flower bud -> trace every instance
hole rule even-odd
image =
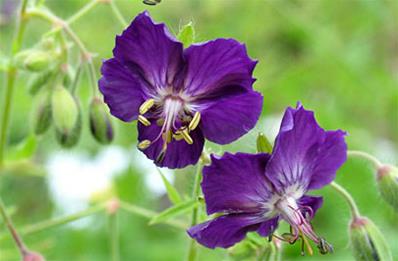
[[[351,242],[354,254],[356,260],[373,260],[388,261],[392,261],[392,254],[382,234],[377,227],[372,221],[365,217],[358,217],[353,219],[350,225],[350,234]]]
[[[99,143],[106,144],[110,143],[113,139],[113,129],[110,117],[106,110],[104,103],[98,98],[94,98],[90,105],[90,128],[91,132],[94,137]]]
[[[41,88],[47,84],[50,80],[53,73],[52,71],[46,71],[41,73],[33,75],[28,84],[28,90],[31,95],[34,95],[38,93]]]
[[[396,212],[398,212],[398,168],[390,165],[383,165],[377,169],[377,182],[378,188],[383,199],[393,207]]]
[[[67,64],[66,63],[63,73],[63,84],[66,88],[70,90],[70,88],[74,80],[75,76],[75,71],[71,65]]]
[[[183,26],[178,34],[177,39],[183,43],[184,48],[186,48],[195,42],[195,31],[192,22],[189,22],[189,23]]]
[[[48,68],[52,60],[51,54],[48,52],[43,50],[31,49],[30,49],[22,51],[15,56],[15,62],[16,66],[22,69],[29,70],[27,71],[37,72],[42,71]]]
[[[76,144],[80,136],[81,128],[81,116],[80,109],[74,97],[61,85],[57,85],[53,91],[51,102],[52,104],[52,115],[54,123],[56,130],[56,136],[59,143],[63,146],[67,147],[71,147]]]
[[[32,252],[31,253],[30,251],[25,254],[24,255],[22,260],[25,261],[45,261],[45,259],[42,255],[38,253]]]
[[[39,94],[38,100],[36,106],[33,111],[33,115],[32,120],[34,133],[37,135],[40,135],[46,132],[51,125],[52,120],[51,117],[52,112],[51,105],[51,98],[50,91],[46,90]]]
[[[257,152],[261,153],[272,153],[272,146],[266,137],[263,133],[259,133],[257,139]]]

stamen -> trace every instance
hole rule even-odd
[[[156,122],[157,125],[159,126],[163,126],[164,122],[164,119],[163,118],[159,118]]]
[[[189,131],[194,131],[192,130],[196,129],[199,124],[201,117],[201,116],[200,112],[196,111],[198,112],[195,112],[194,116],[190,122],[188,127]]]
[[[193,140],[189,134],[189,132],[187,128],[183,128],[180,133],[183,137],[184,140],[189,144],[193,144]]]
[[[300,231],[301,237],[303,241],[305,246],[306,246],[307,251],[311,257],[313,254],[313,250],[305,235]]]
[[[184,139],[184,138],[181,133],[177,132],[178,133],[173,134],[173,138],[178,141],[179,141],[183,139]]]
[[[162,136],[163,140],[167,143],[170,143],[172,140],[173,136],[171,131],[166,131],[166,132],[162,134]]]
[[[138,116],[138,121],[140,122],[145,126],[150,126],[151,124],[149,120],[143,116],[141,115]]]
[[[152,108],[155,102],[154,99],[149,99],[145,101],[139,108],[139,113],[141,114],[145,114],[148,110]]]
[[[143,150],[147,148],[151,145],[151,141],[149,140],[144,140],[142,141],[137,145],[139,149]]]

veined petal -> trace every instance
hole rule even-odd
[[[227,144],[237,139],[252,129],[258,120],[262,110],[263,96],[259,93],[252,90],[248,90],[236,95],[230,95],[222,96],[200,103],[198,107],[201,113],[201,118],[200,127],[202,130],[205,137],[209,140],[219,144]]]
[[[218,92],[221,88],[228,88],[232,86],[240,86],[246,89],[251,89],[254,81],[252,77],[252,73],[257,62],[252,60],[248,56],[245,46],[233,39],[217,39],[209,42],[192,45],[184,51],[184,55],[186,62],[186,71],[185,75],[184,88],[190,95],[198,98],[209,95],[214,92]]]
[[[199,243],[209,248],[213,248],[218,247],[226,248],[230,247],[240,241],[244,238],[247,232],[256,230],[259,226],[259,223],[264,219],[260,216],[253,215],[247,214],[231,214],[229,215],[222,216],[210,221],[192,227],[188,230],[188,234],[193,238]]]
[[[122,34],[116,38],[116,44],[113,51],[115,58],[125,64],[135,73],[140,75],[148,82],[152,89],[147,91],[155,93],[157,88],[163,88],[172,85],[175,76],[179,71],[183,63],[183,48],[182,43],[178,42],[169,32],[164,24],[155,24],[149,15],[146,11],[137,16]]]
[[[341,131],[325,131],[317,124],[312,111],[307,111],[300,105],[295,109],[289,107],[286,111],[281,124],[280,131],[276,139],[272,155],[266,168],[266,174],[279,191],[284,191],[286,188],[299,185],[304,190],[308,189],[319,188],[331,182],[335,178],[336,170],[346,161],[346,145],[344,139],[345,132]]]
[[[266,212],[266,209],[262,209],[263,203],[267,200],[270,195],[271,189],[264,173],[265,167],[269,158],[269,154],[252,154],[240,153],[234,154],[226,153],[220,158],[211,155],[211,165],[203,168],[203,175],[202,188],[207,208],[207,213],[212,214],[218,212],[236,213],[247,212],[253,213],[256,212]]]
[[[197,163],[199,159],[203,149],[204,143],[204,138],[202,133],[199,128],[190,133],[190,135],[193,140],[193,144],[189,144],[184,140],[176,141],[178,140],[173,140],[167,145],[167,149],[163,159],[159,161],[155,160],[159,157],[163,147],[163,140],[161,137],[147,148],[141,151],[150,159],[153,160],[156,165],[160,167],[167,167],[172,169],[177,168],[182,168],[188,165]],[[156,120],[151,120],[151,126],[145,126],[138,122],[138,138],[139,142],[146,140],[152,141],[156,139],[160,132],[161,127],[157,125]]]
[[[102,77],[99,81],[99,88],[104,97],[104,101],[109,106],[111,114],[120,119],[127,122],[137,119],[139,106],[144,102],[145,96],[142,90],[142,86],[145,84],[131,74],[125,66],[116,59],[112,58],[104,62],[101,68]]]

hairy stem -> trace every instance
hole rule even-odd
[[[17,74],[17,70],[14,64],[12,63],[6,75],[6,79],[7,83],[4,92],[4,106],[2,110],[2,114],[0,132],[0,168],[4,165],[4,156],[8,133],[11,112],[15,81]],[[26,21],[25,16],[26,14],[27,0],[22,0],[21,7],[18,18],[14,38],[12,44],[11,60],[20,49],[22,44],[23,35],[26,27]]]
[[[120,259],[119,246],[119,237],[118,218],[118,213],[116,212],[109,215],[109,228],[110,238],[111,258],[112,261],[119,261]]]
[[[197,200],[199,196],[200,190],[200,184],[202,176],[202,173],[203,165],[200,160],[197,166],[197,170],[195,176],[193,189],[192,194],[192,199]],[[189,246],[187,260],[192,261],[196,260],[197,258],[197,244],[195,240],[191,239]],[[198,221],[199,211],[199,206],[195,206],[192,211],[191,223],[191,227],[192,226],[196,225]]]
[[[336,182],[332,182],[331,184],[330,182],[330,186],[336,191],[345,199],[348,204],[350,208],[353,219],[358,218],[360,217],[360,213],[358,208],[354,200],[348,191]]]
[[[350,151],[350,149],[347,153],[349,157],[359,158],[364,159],[370,162],[371,162],[374,167],[374,168],[378,169],[382,164],[381,163],[378,159],[371,155],[365,152],[359,151]]]

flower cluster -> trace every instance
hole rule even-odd
[[[255,126],[262,109],[262,95],[254,90],[252,86],[255,80],[252,75],[256,62],[248,57],[245,46],[232,39],[218,39],[192,45],[186,48],[170,34],[164,24],[154,23],[148,13],[144,12],[138,15],[127,29],[117,37],[112,59],[104,61],[99,87],[112,114],[125,122],[138,120],[138,148],[159,167],[180,168],[197,162],[203,150],[205,139],[220,144],[227,144],[239,138]],[[211,155],[211,165],[204,167],[202,187],[208,214],[219,214],[216,218],[188,229],[189,235],[203,245],[210,248],[220,247],[227,248],[242,240],[248,231],[255,231],[263,237],[272,236],[280,220],[290,223],[291,231],[282,235],[281,239],[292,243],[301,238],[308,248],[308,239],[316,243],[321,253],[332,252],[332,246],[315,233],[310,222],[322,204],[322,197],[306,195],[309,190],[318,189],[332,182],[338,169],[346,161],[345,131],[325,131],[316,122],[313,112],[305,110],[299,103],[296,108],[287,108],[272,153],[247,154],[243,153],[232,154],[226,153],[222,157]]]

